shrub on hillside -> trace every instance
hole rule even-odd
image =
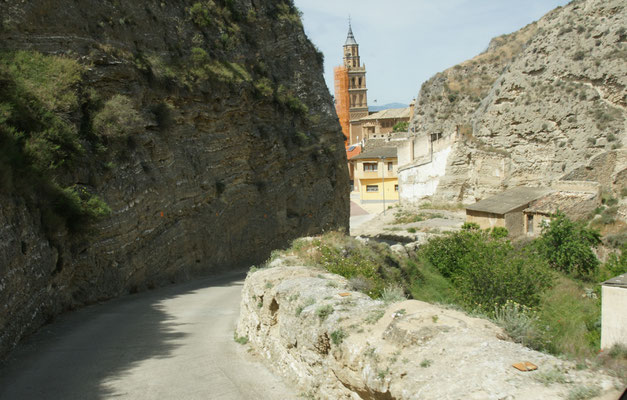
[[[123,95],[115,95],[105,103],[104,108],[94,117],[94,128],[97,133],[108,138],[121,138],[140,131],[144,124],[144,122],[139,113],[136,111],[132,102],[129,98]]]
[[[420,252],[442,275],[452,280],[459,299],[465,305],[470,308],[477,308],[487,312],[492,312],[495,305],[503,305],[509,300],[528,306],[537,305],[541,294],[551,285],[552,277],[545,262],[534,252],[524,249],[515,249],[503,235],[505,231],[482,231],[469,224],[464,230],[446,236],[432,239]]]
[[[331,272],[349,279],[354,288],[363,292],[374,298],[380,298],[386,287],[399,286],[404,292],[406,288],[401,286],[409,283],[401,279],[403,264],[386,246],[376,242],[362,243],[355,239],[337,232],[331,232],[311,241],[296,240],[292,245],[291,251],[300,258],[313,265],[320,266]]]
[[[545,224],[542,229],[542,233],[540,237],[537,241],[538,248],[552,268],[567,273],[573,273],[582,276],[589,276],[596,271],[599,265],[599,261],[592,249],[597,247],[601,242],[600,233],[596,230],[586,227],[585,223],[578,221],[572,221],[562,213],[558,211],[549,224]]]

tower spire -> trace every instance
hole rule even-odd
[[[345,46],[350,45],[356,45],[357,43],[354,37],[353,30],[352,32],[352,27],[351,18],[349,14],[349,28],[347,38],[345,45]]]

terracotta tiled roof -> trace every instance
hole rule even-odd
[[[354,157],[360,154],[362,149],[363,148],[359,145],[352,145],[346,148],[347,159],[349,160]]]

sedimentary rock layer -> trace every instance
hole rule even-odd
[[[71,229],[71,222],[48,219],[47,207],[58,207],[38,200],[35,189],[21,187],[16,176],[7,178],[0,199],[0,356],[21,338],[64,310],[218,269],[249,265],[265,259],[271,251],[296,237],[329,229],[348,227],[348,178],[342,135],[322,73],[321,55],[305,36],[298,14],[290,1],[250,0],[224,1],[38,1],[0,1],[0,49],[5,58],[37,59],[38,54],[79,64],[81,75],[67,90],[76,100],[65,109],[50,107],[50,113],[76,133],[82,151],[71,162],[48,172],[46,184],[99,198],[112,210],[107,216]],[[24,84],[24,89],[43,105],[51,102],[37,97],[37,86]]]

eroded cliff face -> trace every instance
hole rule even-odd
[[[290,1],[250,0],[218,1],[37,1],[0,3],[2,26],[0,32],[0,83],[5,84],[0,106],[0,143],[7,148],[10,143],[18,156],[0,155],[0,305],[0,355],[4,354],[24,336],[64,310],[214,270],[253,264],[266,258],[270,251],[299,236],[348,226],[348,178],[342,134],[322,74],[321,56],[304,35],[298,14]],[[52,120],[60,133],[41,125]],[[40,70],[59,73],[41,77]],[[16,93],[29,97],[22,103]]]
[[[626,39],[627,11],[622,1],[581,0],[554,10],[538,21],[513,34],[497,38],[485,53],[435,76],[423,85],[420,93],[419,110],[411,123],[416,135],[441,133],[445,136],[456,135],[456,143],[452,146],[447,161],[446,172],[440,177],[434,197],[438,200],[472,202],[509,187],[521,185],[546,185],[588,165],[592,160],[606,153],[614,153],[611,159],[621,159],[622,147],[627,141],[627,94]],[[617,192],[627,184],[621,171],[627,166],[622,163],[606,171],[608,188]]]

